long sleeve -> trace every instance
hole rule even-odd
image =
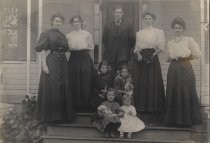
[[[165,51],[164,51],[167,59],[171,58],[170,52],[171,42],[169,41],[168,40],[167,45]]]
[[[162,51],[166,50],[165,49],[165,38],[164,31],[163,30],[159,30],[158,35],[157,33],[158,37],[157,35],[158,48]]]
[[[94,44],[93,39],[91,34],[89,34],[87,38],[87,43],[88,47],[86,48],[93,50],[94,48]]]
[[[48,50],[48,38],[45,33],[42,33],[40,36],[40,37],[36,46],[35,49],[36,52],[41,52],[43,50]]]
[[[191,55],[197,58],[201,56],[201,53],[199,49],[199,44],[198,46],[197,42],[195,42],[193,38],[190,37],[189,40],[189,47],[191,51]]]
[[[136,36],[135,46],[134,53],[136,53],[136,52],[141,50],[139,46],[140,45],[139,42],[140,44],[140,39],[138,35],[139,35],[137,31]]]

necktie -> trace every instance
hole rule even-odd
[[[116,32],[119,33],[119,31],[120,21],[118,21],[120,20],[116,21]]]

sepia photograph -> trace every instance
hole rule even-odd
[[[210,125],[209,60],[209,0],[0,0],[0,143],[210,143]]]

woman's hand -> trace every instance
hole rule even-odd
[[[44,72],[47,74],[49,74],[49,69],[47,65],[43,65],[43,67],[42,67]]]
[[[138,53],[138,61],[140,62],[143,58],[140,53],[139,55]]]
[[[68,62],[70,58],[70,52],[66,52],[65,55]]]

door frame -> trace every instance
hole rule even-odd
[[[107,7],[107,4],[111,4],[124,3],[122,4],[129,3],[136,3],[134,13],[135,11],[136,17],[137,17],[139,18],[134,20],[136,21],[134,22],[136,29],[134,29],[134,32],[137,32],[142,26],[142,24],[139,19],[141,19],[138,17],[142,15],[141,8],[141,2],[138,0],[101,0],[99,1],[100,9],[100,23],[99,21],[100,25],[100,40],[99,44],[100,42],[98,53],[98,61],[99,63],[102,59],[103,55],[103,51],[102,36],[104,25],[105,22],[103,20],[105,15],[104,10],[106,5]]]

